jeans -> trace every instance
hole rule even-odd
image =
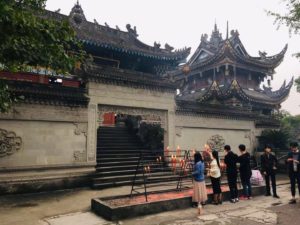
[[[232,175],[228,174],[227,179],[228,177],[228,183],[230,191],[230,195],[231,199],[233,199],[238,198],[238,194],[237,181],[237,175]]]
[[[270,179],[271,177],[272,187],[273,195],[277,195],[276,188],[276,180],[275,173],[273,172],[267,172],[265,176],[266,186],[266,194],[270,194]]]
[[[248,197],[252,196],[252,189],[250,181],[250,179],[244,178],[241,177],[241,181],[243,188],[243,192],[244,196]]]
[[[290,172],[289,176],[290,178],[291,189],[291,193],[294,198],[295,194],[296,190],[295,192],[296,180],[297,182],[299,193],[300,196],[300,173],[298,172]]]

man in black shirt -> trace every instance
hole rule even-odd
[[[271,178],[273,194],[274,199],[275,198],[279,198],[276,191],[276,176],[275,178],[277,167],[277,158],[272,154],[271,153],[272,149],[270,145],[266,145],[265,148],[265,152],[262,156],[261,154],[261,170],[264,175],[265,175],[266,187],[266,196],[270,196],[271,195],[270,190],[270,178]]]
[[[238,197],[237,178],[237,166],[238,156],[234,153],[231,151],[231,147],[229,145],[225,145],[224,148],[225,154],[224,163],[226,164],[226,168],[228,183],[229,186],[231,199],[230,202],[235,203],[239,201]]]
[[[298,147],[298,143],[296,142],[290,144],[291,151],[288,154],[288,159],[287,159],[289,174],[290,182],[291,186],[291,190],[292,198],[289,203],[291,204],[295,204],[296,202],[295,195],[295,191],[296,181],[297,181],[299,193],[300,195],[300,164],[299,166],[300,158],[300,153]]]
[[[250,179],[252,175],[252,173],[250,163],[250,155],[246,150],[246,146],[240,143],[239,148],[241,154],[238,158],[238,162],[240,163],[240,169],[239,167],[241,181],[243,188],[243,192],[244,194],[243,199],[251,199],[252,197],[252,189]]]

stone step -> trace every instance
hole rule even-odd
[[[140,143],[140,141],[136,138],[127,138],[119,137],[115,138],[109,137],[111,138],[107,138],[97,139],[98,144],[99,143],[120,143],[118,142],[123,143]]]
[[[118,162],[129,161],[127,160],[132,161],[137,161],[139,160],[139,156],[133,156],[131,157],[117,157],[105,158],[99,157],[97,160],[97,162],[101,163],[117,161]],[[152,155],[147,156],[143,157],[147,160],[156,160],[157,157]]]
[[[94,183],[98,183],[112,181],[120,181],[133,180],[135,176],[135,174],[132,174],[128,175],[116,175],[112,176],[98,177],[93,179]],[[178,176],[176,176],[171,172],[170,171],[164,172],[158,172],[160,171],[152,173],[151,174],[151,178],[159,178],[159,177],[163,179],[165,178],[174,177],[172,178],[176,177],[178,180]],[[144,178],[142,174],[137,174],[136,179],[137,177],[137,180]],[[150,179],[150,176],[146,176],[149,177]]]
[[[155,154],[150,150],[138,149],[97,149],[98,151],[97,150],[97,155],[106,154],[112,154],[110,155],[117,154],[133,154],[140,155],[141,150],[144,152],[142,153],[147,155],[151,154]]]
[[[114,171],[131,170],[135,170],[137,166],[138,165],[125,165],[109,166],[105,166],[97,165],[96,167],[96,171],[102,172],[107,171]],[[152,165],[152,168],[155,169],[161,167],[160,165]]]
[[[124,126],[102,126],[98,128],[98,132],[100,130],[115,130],[116,129],[121,130],[125,129],[123,130],[128,130],[128,128]]]
[[[134,160],[120,161],[113,160],[115,161],[109,161],[105,162],[97,163],[97,166],[102,167],[113,166],[117,166],[136,165],[138,164],[138,160]],[[157,162],[153,160],[145,160],[143,161],[147,164],[157,164]]]
[[[106,130],[100,129],[102,130],[98,130],[97,133],[97,134],[108,133],[122,133],[133,134],[135,133],[127,129],[104,129]]]
[[[136,170],[136,166],[134,169],[129,170],[113,171],[104,171],[96,172],[96,177],[114,176],[121,175],[134,175]],[[156,168],[155,170],[158,172],[172,172],[172,170],[171,169],[166,167],[167,168]]]
[[[118,151],[116,154],[116,152],[112,153],[107,152],[97,153],[97,159],[105,158],[122,157],[139,157],[140,153],[138,152],[134,152],[126,153]],[[150,153],[145,153],[144,156],[151,156],[154,154]]]
[[[139,145],[136,146],[132,145],[128,146],[122,145],[124,146],[118,145],[99,145],[101,146],[97,146],[97,150],[101,151],[104,150],[122,150],[120,151],[125,150],[136,150],[141,151],[139,150],[144,148],[144,146]]]

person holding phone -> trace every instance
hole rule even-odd
[[[296,180],[297,182],[299,194],[300,196],[300,164],[299,166],[300,159],[300,155],[297,142],[294,142],[290,144],[290,148],[291,150],[288,154],[288,159],[287,159],[289,175],[290,181],[292,198],[289,203],[291,204],[295,204],[296,202],[295,193],[296,195]]]

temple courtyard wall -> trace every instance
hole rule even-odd
[[[66,188],[76,186],[85,186],[95,169],[95,162],[88,162],[87,153],[87,128],[88,124],[87,111],[87,107],[71,107],[50,105],[32,104],[18,104],[8,113],[0,114],[0,132],[2,143],[0,157],[0,191],[4,193],[34,191],[40,191],[58,188]]]
[[[175,131],[176,135],[175,142],[183,149],[192,149],[203,150],[205,144],[211,143],[215,146],[220,147],[216,150],[223,150],[223,146],[226,144],[230,145],[235,152],[238,153],[238,144],[245,144],[249,152],[253,152],[257,144],[257,137],[260,136],[262,129],[255,127],[255,122],[252,120],[242,119],[231,117],[213,116],[181,112],[177,112],[175,118]]]
[[[0,113],[0,135],[6,146],[1,146],[0,159],[0,194],[8,193],[42,191],[83,186],[90,186],[92,178],[95,174],[97,150],[97,128],[102,125],[104,113],[110,112],[141,116],[143,121],[151,123],[159,123],[164,129],[164,145],[174,150],[178,145],[183,149],[193,149],[202,150],[204,145],[210,141],[219,144],[230,144],[235,152],[239,144],[244,143],[251,152],[256,147],[256,137],[260,135],[261,129],[257,129],[253,120],[239,119],[228,117],[215,117],[177,111],[174,91],[140,86],[130,86],[96,82],[88,82],[88,88],[89,106],[75,107],[60,105],[35,103],[19,103],[8,113]]]

